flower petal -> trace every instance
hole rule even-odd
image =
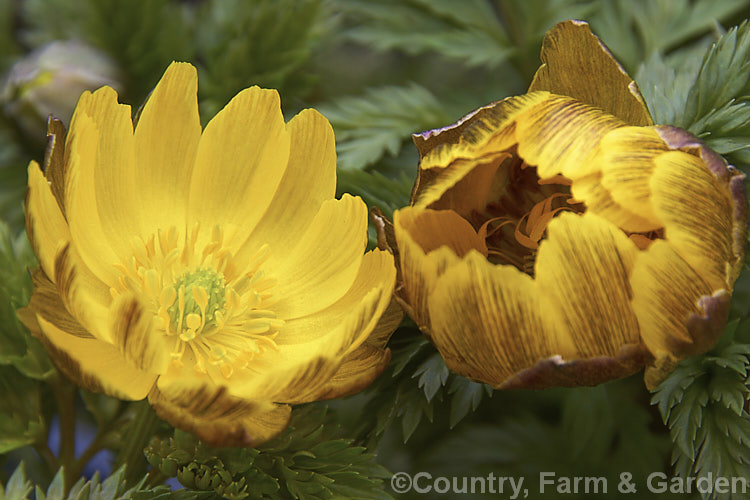
[[[141,210],[136,182],[133,128],[130,106],[118,104],[116,92],[109,87],[103,87],[93,93],[85,92],[79,100],[71,126],[71,135],[79,115],[85,114],[93,120],[98,133],[84,136],[78,140],[96,142],[97,152],[92,163],[83,167],[87,175],[93,176],[96,203],[101,226],[95,228],[104,235],[112,248],[120,258],[130,257],[130,245],[132,237],[141,234],[140,219],[137,215]]]
[[[630,306],[630,302],[633,295],[629,279],[638,250],[635,244],[618,228],[603,218],[591,213],[586,213],[581,216],[567,212],[559,214],[548,226],[548,237],[540,244],[535,267],[536,281],[540,290],[548,296],[553,310],[557,311],[562,327],[569,331],[580,357],[616,356],[623,346],[640,342],[638,321]]]
[[[166,336],[156,331],[153,325],[154,315],[142,301],[132,293],[122,293],[115,298],[111,306],[113,343],[120,351],[125,359],[141,370],[154,374],[162,374],[166,372],[171,359],[169,346]]]
[[[251,370],[256,373],[242,379],[239,373],[232,376],[230,387],[232,394],[245,397],[259,397],[265,400],[293,403],[305,402],[316,399],[314,395],[340,368],[343,359],[364,343],[376,327],[382,315],[390,303],[395,279],[395,269],[392,256],[387,251],[375,250],[365,255],[355,281],[343,297],[331,306],[308,316],[287,321],[280,330],[275,340],[279,349],[274,352],[267,352],[255,360]],[[372,376],[363,372],[364,377]]]
[[[663,140],[673,149],[679,149],[698,156],[702,159],[706,166],[714,175],[718,181],[728,192],[733,204],[733,216],[732,245],[735,258],[734,262],[730,262],[731,270],[728,282],[733,283],[744,266],[744,257],[747,244],[748,222],[748,211],[747,196],[745,184],[746,175],[728,164],[723,158],[704,144],[694,136],[685,130],[670,126],[659,126],[655,128]]]
[[[453,211],[438,211],[413,207],[407,207],[394,212],[394,229],[399,246],[400,266],[404,288],[395,292],[405,304],[409,304],[412,310],[407,310],[423,332],[429,332],[429,317],[427,301],[439,275],[449,266],[474,249],[486,256],[487,250],[485,242],[468,222]]]
[[[518,154],[529,164],[537,167],[537,173],[542,180],[560,174],[573,180],[593,173],[589,158],[596,150],[600,141],[609,131],[624,125],[620,120],[598,109],[579,102],[569,97],[559,96],[551,96],[542,102],[522,112],[516,119],[516,136],[518,143]]]
[[[124,360],[117,349],[108,343],[92,338],[81,327],[70,332],[64,331],[43,316],[49,312],[45,307],[45,312],[36,313],[36,325],[27,316],[20,316],[33,335],[41,341],[58,369],[78,385],[91,392],[101,392],[121,399],[134,400],[144,399],[156,380],[155,376],[139,370]],[[65,307],[60,303],[54,318],[57,321]],[[68,318],[63,324],[69,326],[75,320]]]
[[[727,187],[720,185],[714,174],[707,169],[702,159],[682,151],[672,151],[655,158],[656,169],[651,180],[654,210],[665,226],[665,237],[675,251],[715,290],[724,288],[730,290],[733,283],[728,283],[737,257],[733,251],[733,208],[731,196]]]
[[[431,337],[450,369],[459,374],[498,387],[515,373],[531,367],[540,359],[556,354],[571,354],[572,343],[564,337],[565,332],[555,326],[533,279],[512,266],[490,264],[483,255],[475,251],[469,253],[465,259],[446,270],[428,298],[431,327]]]
[[[338,369],[322,388],[307,398],[312,401],[342,398],[357,393],[371,385],[380,374],[384,371],[391,359],[391,350],[378,348],[370,344],[363,344],[346,356]]]
[[[54,261],[57,254],[69,242],[71,238],[67,223],[53,194],[50,185],[36,162],[32,161],[28,168],[28,186],[26,194],[26,226],[27,234],[41,266],[46,274],[54,279],[55,273]]]
[[[178,427],[193,432],[205,443],[210,446],[252,446],[269,440],[285,429],[290,419],[291,409],[288,405],[276,405],[266,402],[244,400],[230,396],[224,387],[214,386],[207,384],[192,384],[183,380],[160,377],[157,386],[149,395],[149,401],[158,416]]]
[[[571,190],[576,199],[584,201],[588,210],[600,214],[626,231],[635,232],[647,232],[661,228],[661,221],[655,216],[651,200],[650,180],[655,167],[655,158],[670,150],[654,128],[640,127],[621,127],[611,131],[602,138],[597,152],[591,162],[600,173],[574,180]]]
[[[333,130],[324,116],[311,108],[301,112],[289,121],[286,127],[291,139],[290,155],[286,171],[277,191],[269,207],[247,241],[237,255],[238,262],[251,256],[264,244],[268,244],[277,249],[285,249],[292,248],[311,223],[325,200],[331,199],[335,196],[336,182],[336,154]],[[270,253],[269,264],[273,265],[283,258],[285,253],[280,251]]]
[[[600,108],[631,125],[644,126],[653,124],[645,103],[636,84],[619,64],[599,38],[592,34],[586,22],[574,20],[559,23],[548,31],[543,42],[541,54],[542,65],[535,75],[529,91],[545,90],[557,94],[570,96],[586,104]]]
[[[710,329],[709,334],[703,329],[690,332],[689,321],[692,316],[701,317],[711,312],[705,310],[702,300],[711,296],[713,292],[711,285],[680,256],[669,241],[657,240],[639,255],[632,272],[631,285],[634,292],[632,306],[638,318],[642,340],[656,359],[654,367],[647,371],[646,382],[649,387],[655,387],[677,364],[684,357],[704,352],[713,345],[722,331],[722,327]],[[721,313],[713,312],[723,324],[726,319],[726,310],[721,318]]]
[[[427,207],[442,197],[447,191],[477,167],[491,165],[501,161],[506,156],[504,152],[516,143],[514,121],[519,114],[549,98],[549,94],[545,91],[521,96],[511,97],[478,109],[461,119],[454,125],[417,134],[412,136],[420,154],[420,162],[417,179],[412,194],[412,203]],[[483,183],[471,183],[482,188]],[[482,158],[475,162],[474,158]]]
[[[303,235],[298,236],[298,242],[293,249],[272,247],[270,253],[283,253],[285,259],[269,271],[269,276],[278,281],[272,290],[278,301],[273,307],[279,318],[287,320],[307,315],[326,308],[342,297],[353,283],[359,269],[366,243],[367,211],[366,206],[360,198],[344,195],[342,199],[325,201]]]
[[[77,321],[96,338],[111,343],[112,339],[111,329],[109,324],[111,296],[109,287],[95,276],[90,271],[81,260],[73,246],[68,243],[57,255],[55,259],[55,282],[57,286],[57,292],[64,306]]]
[[[65,215],[64,199],[65,157],[65,142],[67,133],[65,127],[59,119],[49,116],[47,126],[47,143],[44,162],[44,169],[45,177],[49,180],[51,190],[57,201],[63,216]]]
[[[145,235],[153,234],[160,228],[176,227],[180,232],[184,229],[190,182],[201,132],[197,100],[197,70],[190,64],[173,62],[168,68],[148,99],[139,115],[134,135],[135,146],[135,174],[138,181],[140,212]]]
[[[95,180],[94,179],[97,156],[98,132],[94,121],[84,113],[80,113],[75,116],[68,135],[66,146],[66,153],[65,204],[67,218],[73,243],[79,255],[89,269],[99,278],[110,286],[116,286],[118,276],[113,266],[121,260],[110,245],[110,240],[104,234],[97,204]]]
[[[290,152],[290,140],[281,111],[279,96],[276,91],[252,87],[237,94],[207,125],[200,140],[191,182],[188,209],[188,223],[191,228],[197,222],[205,229],[213,228],[217,224],[234,233],[237,247],[244,242],[265,212],[274,196],[285,171]],[[210,231],[203,230],[203,234],[209,237]]]

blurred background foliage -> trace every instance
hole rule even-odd
[[[44,157],[46,116],[53,112],[66,123],[81,91],[109,84],[136,110],[172,59],[190,61],[199,68],[199,105],[204,123],[238,91],[252,84],[279,89],[287,117],[306,107],[316,107],[332,121],[337,139],[340,191],[357,194],[389,215],[407,202],[418,164],[411,133],[449,124],[480,105],[525,91],[537,67],[542,35],[556,22],[571,18],[586,19],[639,84],[656,122],[688,128],[742,169],[750,168],[750,28],[743,22],[750,14],[749,0],[109,0],[0,0],[0,216],[0,485],[0,498],[226,498],[391,498],[390,473],[428,471],[434,476],[523,475],[534,486],[541,471],[552,471],[561,476],[608,476],[612,489],[623,471],[633,472],[642,499],[646,476],[655,470],[683,476],[701,474],[750,477],[750,422],[747,405],[750,346],[750,274],[744,273],[737,282],[730,322],[722,342],[709,354],[688,360],[652,395],[646,391],[639,375],[597,387],[536,392],[498,392],[450,373],[435,350],[407,320],[391,339],[392,363],[375,384],[355,397],[296,409],[293,424],[282,436],[258,449],[212,449],[159,421],[145,429],[138,424],[150,410],[144,403],[126,403],[75,389],[54,370],[41,347],[15,318],[14,310],[27,302],[31,288],[27,269],[36,265],[23,231],[23,203],[27,163]],[[533,486],[529,498],[539,497]]]

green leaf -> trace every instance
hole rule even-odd
[[[418,377],[418,386],[423,389],[428,402],[432,400],[440,389],[446,384],[450,372],[439,353],[435,353],[418,367],[412,376],[413,379]]]
[[[445,125],[451,122],[452,116],[446,112],[445,106],[425,87],[413,83],[405,87],[390,86],[368,90],[364,96],[339,98],[333,105],[319,107],[320,111],[329,119],[335,131],[337,143],[338,165],[340,170],[359,169],[375,163],[386,155],[394,156],[398,154],[407,138],[413,133]]]
[[[485,393],[489,395],[493,392],[488,386],[472,382],[449,371],[440,355],[425,338],[411,327],[403,327],[396,331],[389,344],[392,354],[392,360],[385,372],[362,395],[370,397],[361,414],[371,416],[360,423],[362,438],[372,447],[392,424],[400,423],[403,441],[407,442],[425,419],[432,422],[436,412],[450,399],[450,426],[454,426],[472,411],[477,409]]]
[[[383,489],[382,479],[390,477],[390,472],[375,462],[375,456],[362,447],[352,445],[350,440],[338,437],[338,426],[327,423],[325,407],[311,405],[306,407],[295,409],[291,425],[282,435],[258,448],[213,448],[205,446],[192,435],[177,430],[170,439],[154,439],[146,450],[148,461],[169,477],[176,477],[185,487],[195,491],[209,491],[228,498],[267,498],[271,499],[294,498],[328,499],[333,498],[390,498]]]
[[[669,427],[674,444],[673,459],[677,473],[683,477],[712,473],[716,477],[747,477],[750,471],[750,416],[745,409],[748,387],[748,368],[750,364],[750,344],[730,343],[717,348],[709,355],[687,359],[657,388],[651,402],[657,405],[664,421]]]
[[[0,498],[7,500],[26,500],[33,489],[31,482],[26,478],[23,461],[16,468],[5,486],[0,485]]]
[[[251,2],[240,0],[225,0],[220,2],[208,2],[200,13],[201,28],[197,32],[198,37],[197,48],[202,61],[200,90],[202,115],[207,118],[213,115],[239,91],[251,85],[256,85],[279,90],[283,98],[304,93],[313,81],[309,74],[301,70],[311,56],[325,30],[321,24],[331,18],[323,16],[323,2],[319,0],[262,0]]]
[[[433,52],[468,66],[481,66],[496,67],[515,52],[490,3],[485,0],[465,0],[459,10],[451,0],[423,0],[370,2],[362,0],[339,2],[342,9],[362,21],[347,34],[350,38],[379,50],[399,50],[411,55],[419,55],[429,52]]]
[[[0,366],[0,392],[3,396],[0,400],[0,454],[46,439],[44,433],[46,429],[41,409],[39,383],[24,376],[11,366]]]
[[[170,62],[174,60],[188,60],[192,58],[193,46],[185,16],[177,4],[166,0],[131,0],[127,2],[121,2],[117,0],[86,0],[81,3],[78,37],[83,34],[88,42],[104,51],[117,61],[127,78],[126,85],[127,89],[125,101],[137,103],[142,102],[157,82]]]
[[[0,498],[7,500],[28,500],[33,489],[35,491],[35,500],[151,500],[173,498],[168,486],[159,486],[152,488],[145,486],[145,477],[132,487],[128,488],[124,479],[124,466],[117,470],[102,482],[97,471],[89,481],[82,477],[72,486],[66,495],[65,490],[63,468],[59,469],[46,489],[38,485],[34,486],[25,476],[24,466],[23,462],[18,465],[5,487],[0,484]],[[200,495],[192,495],[191,498],[200,498]]]
[[[712,30],[718,22],[728,18],[745,6],[744,0],[730,0],[719,2],[711,0],[614,0],[598,3],[599,10],[591,18],[592,29],[599,35],[626,69],[633,70],[643,61],[655,53],[662,55],[675,48]]]

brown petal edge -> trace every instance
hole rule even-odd
[[[625,377],[638,372],[642,367],[653,359],[651,355],[643,345],[635,345],[629,344],[622,347],[615,357],[598,357],[585,359],[565,361],[559,356],[555,356],[538,361],[535,366],[517,373],[496,388],[505,390],[512,389],[531,389],[535,390],[560,387],[594,386],[608,381]]]

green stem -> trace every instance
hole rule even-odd
[[[122,437],[123,445],[118,454],[114,468],[118,468],[124,464],[126,468],[125,478],[128,484],[133,484],[146,474],[147,464],[143,451],[155,433],[159,423],[159,419],[153,411],[146,400],[132,404],[135,410],[134,418],[129,424]]]
[[[49,447],[46,442],[34,444],[34,449],[39,455],[48,467],[51,474],[54,475],[59,467],[58,461],[54,454]]]
[[[77,477],[72,475],[74,471],[73,465],[75,460],[76,408],[76,388],[63,379],[59,375],[53,379],[51,384],[58,408],[60,429],[60,448],[58,456],[58,463],[64,467],[64,482],[66,490],[70,488]]]

